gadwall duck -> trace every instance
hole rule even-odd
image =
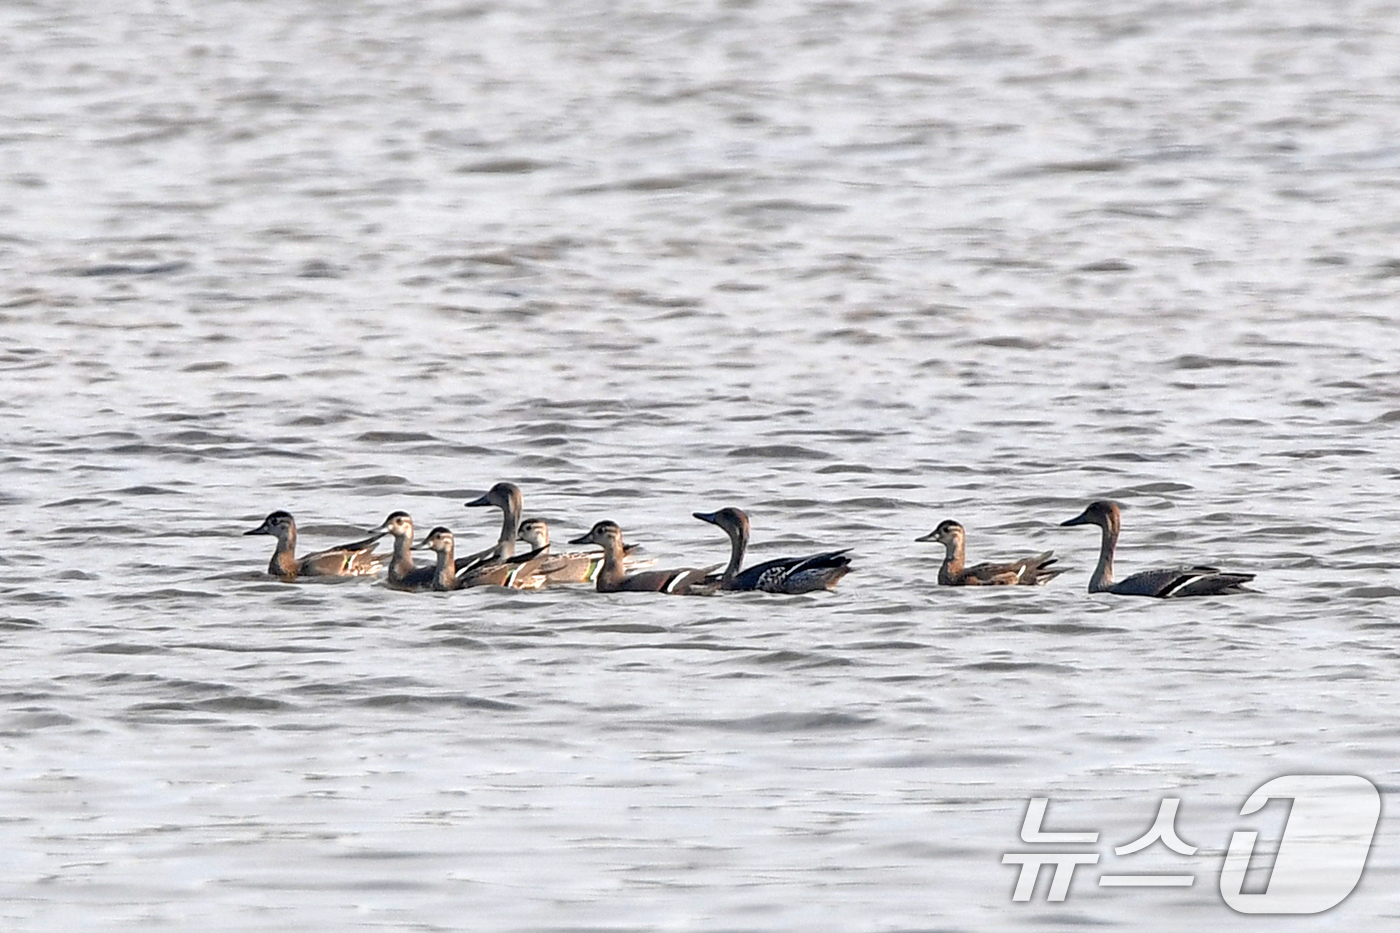
[[[386,579],[388,585],[395,588],[412,588],[405,585],[408,578],[420,570],[432,570],[431,566],[418,568],[411,553],[414,536],[414,525],[409,513],[399,510],[390,513],[382,524],[370,533],[379,535],[388,534],[392,536],[394,541],[393,555],[388,565]]]
[[[833,588],[842,577],[850,571],[849,549],[825,552],[800,558],[775,558],[741,571],[742,563],[749,540],[750,524],[747,515],[739,508],[727,507],[712,513],[693,512],[695,518],[716,525],[727,533],[731,541],[731,558],[719,581],[721,590],[736,591],[760,591],[772,593],[798,594]]]
[[[244,535],[271,535],[277,537],[277,544],[268,567],[268,574],[290,581],[303,576],[334,577],[376,574],[381,568],[381,555],[374,553],[375,543],[384,535],[381,531],[365,539],[314,553],[298,559],[295,555],[297,532],[295,520],[288,511],[278,510],[269,514],[260,526],[245,532]]]
[[[552,553],[547,523],[543,519],[529,518],[521,522],[517,538],[531,546],[531,556],[541,556],[545,558],[539,570],[545,576],[545,585],[580,583],[593,583],[604,563],[604,555],[598,551]],[[638,545],[628,543],[624,548],[624,570],[630,571],[654,564],[656,559],[640,560],[632,554]]]
[[[1221,595],[1241,592],[1243,584],[1254,579],[1254,574],[1230,573],[1206,566],[1184,566],[1143,571],[1131,575],[1115,583],[1113,579],[1113,557],[1121,526],[1120,509],[1115,503],[1105,500],[1092,502],[1079,516],[1060,523],[1064,526],[1095,524],[1102,529],[1101,547],[1098,563],[1089,581],[1088,591],[1162,598]]]
[[[1056,561],[1051,551],[1003,563],[986,562],[965,568],[965,529],[959,522],[945,519],[930,533],[914,540],[943,543],[947,551],[938,573],[938,583],[942,585],[1042,585],[1062,573],[1062,569],[1046,569]]]
[[[658,592],[681,595],[713,591],[714,585],[706,579],[719,565],[701,569],[653,570],[628,574],[623,567],[625,550],[620,527],[614,521],[597,522],[588,533],[571,540],[570,544],[595,544],[603,549],[603,566],[596,576],[597,592],[639,591]]]

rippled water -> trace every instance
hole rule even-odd
[[[3,707],[0,915],[7,930],[982,930],[1141,924],[1163,930],[1245,926],[1216,893],[1223,850],[1250,791],[1276,775],[1323,770],[1395,785],[1400,446],[1398,9],[1369,3],[421,3],[9,4],[0,9],[0,367]],[[611,517],[666,567],[723,561],[725,540],[689,513],[732,503],[752,513],[756,559],[850,545],[857,567],[833,595],[672,599],[579,590],[404,595],[367,581],[284,586],[263,576],[271,539],[239,536],[276,507],[299,516],[303,551],[354,535],[400,507],[480,548],[499,521],[461,502],[508,478],[562,539]],[[1011,903],[1020,823],[1030,796],[1050,797],[1052,828],[1102,830],[1101,852],[1142,835],[1163,796],[1182,799],[1178,828],[1196,856],[1154,850],[1083,871],[1065,903]],[[1101,495],[1126,505],[1119,573],[1181,558],[1258,572],[1256,595],[1175,603],[1085,595],[1098,537],[1058,523]],[[966,524],[972,561],[1055,547],[1068,573],[1035,592],[939,589],[936,552],[911,540],[949,516]],[[1396,915],[1397,833],[1384,818],[1361,886],[1327,921],[1358,925]],[[1190,889],[1110,890],[1093,881],[1107,867],[1194,873]]]

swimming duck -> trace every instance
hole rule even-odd
[[[1242,585],[1254,579],[1254,574],[1230,573],[1206,566],[1183,566],[1137,572],[1115,583],[1113,579],[1113,557],[1121,526],[1120,509],[1115,503],[1105,500],[1092,502],[1079,516],[1060,523],[1064,526],[1091,524],[1100,526],[1102,533],[1099,561],[1089,581],[1088,591],[1164,598],[1221,595],[1241,592]]]
[[[447,591],[461,588],[456,576],[454,561],[454,536],[446,527],[439,526],[432,529],[421,544],[414,549],[427,549],[436,552],[437,557],[435,565],[417,568],[402,579],[400,584],[403,589],[420,590]]]
[[[604,555],[597,551],[551,554],[548,526],[544,520],[536,518],[522,520],[519,528],[518,539],[530,545],[532,556],[546,557],[539,570],[545,577],[545,585],[576,583],[593,583],[604,563]],[[624,548],[624,570],[633,570],[654,564],[655,559],[639,560],[632,554],[638,545],[628,543]]]
[[[597,522],[588,533],[571,540],[569,544],[595,544],[603,548],[603,566],[596,576],[597,592],[639,591],[660,592],[681,595],[710,592],[715,586],[706,579],[719,565],[703,569],[655,570],[628,574],[623,567],[625,548],[620,527],[614,521]]]
[[[515,542],[518,535],[523,506],[523,497],[518,487],[509,482],[499,482],[477,499],[464,503],[468,507],[496,506],[502,510],[503,518],[502,529],[497,542],[489,548],[457,559],[456,566],[459,572],[475,566],[490,563],[501,563],[513,557]]]
[[[532,552],[524,555],[514,556],[503,561],[492,561],[474,564],[466,569],[457,571],[457,587],[462,588],[490,585],[518,589],[535,589],[545,585],[547,579],[541,568],[550,558]],[[460,559],[456,562],[461,565]]]
[[[414,536],[414,525],[409,513],[399,510],[390,513],[383,523],[370,533],[379,535],[388,534],[394,538],[394,549],[392,558],[388,566],[386,581],[389,586],[397,588],[413,588],[406,584],[407,579],[419,570],[431,570],[431,567],[417,568],[411,552]]]
[[[772,593],[798,594],[833,588],[850,569],[849,549],[825,552],[800,558],[776,558],[740,571],[749,539],[750,526],[748,516],[741,509],[726,507],[712,513],[693,512],[694,517],[718,526],[727,533],[731,541],[731,558],[719,581],[721,589],[733,591],[760,591]]]
[[[365,539],[314,553],[299,559],[295,557],[297,534],[295,520],[288,511],[278,510],[269,514],[257,528],[244,532],[244,535],[271,535],[277,537],[277,545],[268,567],[268,573],[289,582],[301,576],[352,576],[373,574],[381,570],[381,555],[374,554],[374,546],[383,533],[375,533]]]
[[[947,550],[938,574],[938,583],[944,585],[1042,585],[1062,573],[1062,569],[1045,569],[1056,561],[1051,551],[1005,563],[983,563],[964,568],[965,554],[965,529],[959,522],[945,519],[929,534],[916,539],[918,541],[935,541],[943,544]]]

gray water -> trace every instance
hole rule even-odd
[[[1397,784],[1397,550],[1400,546],[1400,8],[1368,3],[413,3],[7,4],[0,9],[0,519],[0,672],[0,922],[7,931],[787,930],[1294,929],[1393,922],[1400,909],[1400,834],[1385,816],[1356,893],[1322,917],[1251,919],[1227,909],[1216,888],[1231,831],[1281,825],[1238,814],[1257,785],[1292,772],[1361,773],[1389,794]],[[664,566],[710,565],[728,555],[724,537],[689,513],[736,504],[753,517],[753,559],[851,546],[856,570],[830,595],[673,598],[567,590],[406,595],[374,582],[279,584],[264,575],[271,539],[239,536],[277,507],[297,514],[303,552],[351,537],[401,507],[474,549],[492,540],[499,519],[461,503],[507,479],[562,540],[610,517]],[[1100,853],[1142,835],[1164,797],[1182,800],[1176,828],[1197,854],[1152,850],[1081,871],[1066,902],[1011,903],[1021,819],[1032,796],[1051,798],[1047,829],[1101,831]],[[1119,573],[1186,559],[1257,572],[1256,594],[1173,603],[1086,595],[1098,535],[1058,524],[1101,495],[1125,504]],[[939,589],[936,548],[911,541],[946,517],[966,524],[972,561],[1055,548],[1067,573],[1043,589]],[[1109,869],[1192,873],[1192,888],[1109,890],[1094,880]]]

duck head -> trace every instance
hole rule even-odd
[[[242,533],[246,535],[271,535],[283,540],[295,534],[296,527],[293,517],[289,512],[282,510],[271,512],[258,527]]]

